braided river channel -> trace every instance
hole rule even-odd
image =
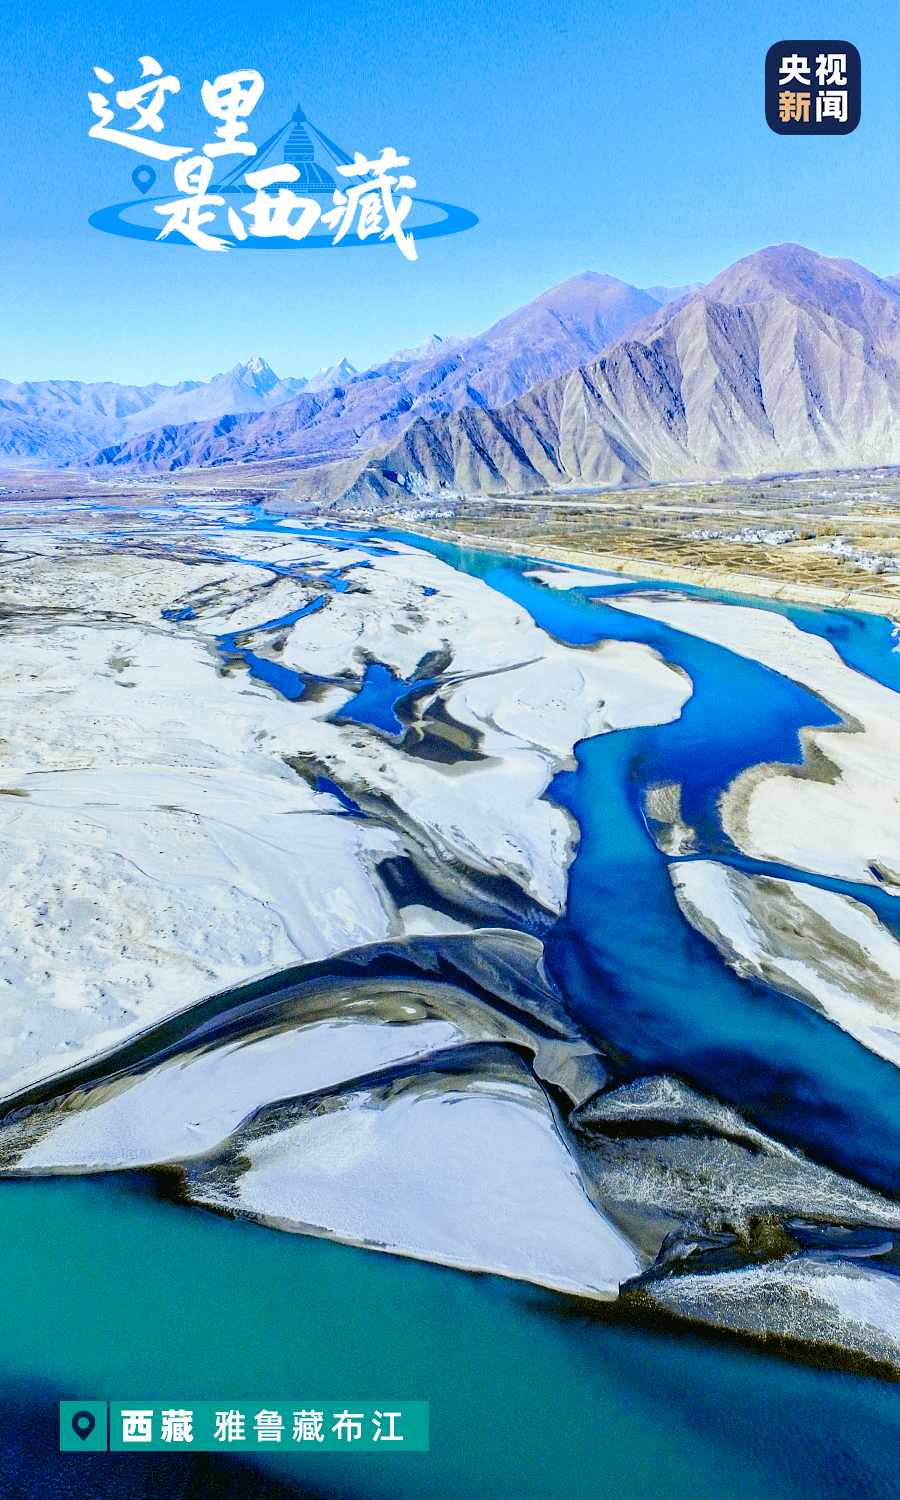
[[[900,1496],[900,1385],[788,1358],[749,1341],[512,1282],[260,1227],[171,1202],[149,1172],[0,1182],[0,1379],[0,1491],[23,1496],[317,1496],[365,1500],[570,1500],[581,1495],[629,1500],[778,1500]],[[641,814],[646,786],[680,783],[682,816],[700,838],[704,855],[741,872],[803,882],[862,902],[900,939],[900,899],[878,884],[860,885],[749,858],[723,832],[717,812],[720,794],[745,769],[763,763],[801,765],[800,729],[840,722],[821,697],[744,655],[615,605],[648,585],[604,577],[563,591],[532,575],[545,565],[393,533],[316,530],[322,542],[418,545],[512,599],[548,634],[572,646],[612,639],[645,643],[689,677],[694,690],[673,723],[605,733],[576,746],[577,768],[559,773],[546,794],[570,811],[581,831],[563,915],[545,937],[547,965],[573,1018],[615,1063],[620,1079],[667,1072],[735,1107],[750,1123],[821,1163],[893,1198],[900,1196],[900,1071],[826,1018],[756,979],[738,977],[679,910],[662,853]],[[405,1455],[93,1455],[56,1453],[55,1402],[176,1395],[181,1399],[290,1399],[303,1391],[325,1397],[417,1399],[431,1402],[431,1452]],[[729,597],[672,585],[666,592],[779,611],[803,631],[829,641],[849,668],[900,691],[900,659],[889,620]],[[390,722],[404,686],[373,668],[359,702]],[[268,672],[271,690],[296,697],[293,684]]]

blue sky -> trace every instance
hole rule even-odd
[[[881,275],[900,272],[900,221],[896,164],[900,139],[900,11],[886,4],[663,4],[642,0],[555,7],[542,0],[364,0],[133,0],[127,8],[90,0],[21,0],[0,23],[4,68],[3,238],[0,242],[0,376],[17,381],[61,377],[137,382],[204,379],[258,352],[281,374],[306,374],[345,355],[360,368],[433,333],[474,333],[563,278],[585,269],[608,272],[638,285],[704,280],[759,246],[790,240],[860,261]],[[255,67],[266,79],[249,138],[260,142],[302,102],[312,121],[347,149],[374,153],[389,144],[409,157],[420,194],[469,207],[481,221],[466,233],[420,243],[418,261],[408,263],[392,243],[372,249],[217,254],[105,236],[86,222],[94,209],[134,196],[130,173],[146,158],[88,137],[93,66],[105,67],[122,87],[139,80],[138,56],[148,53],[181,80],[182,92],[165,106],[166,139],[192,141],[206,115],[199,100],[202,81],[237,68]],[[790,139],[769,132],[763,114],[763,64],[771,43],[799,36],[853,41],[862,57],[862,121],[850,137]]]

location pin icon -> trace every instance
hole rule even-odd
[[[71,1425],[76,1435],[84,1442],[90,1436],[96,1424],[94,1415],[90,1411],[82,1410],[73,1415]],[[138,170],[152,170],[147,168]]]
[[[156,173],[154,169],[146,165],[141,165],[135,169],[132,175],[132,181],[143,196],[153,186],[156,180]]]

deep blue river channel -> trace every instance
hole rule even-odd
[[[601,1500],[747,1500],[900,1497],[900,1385],[790,1363],[729,1338],[623,1324],[615,1312],[516,1284],[269,1230],[174,1205],[154,1192],[152,1177],[112,1176],[3,1183],[0,1195],[0,1365],[6,1390],[0,1427],[0,1494],[31,1496],[219,1496],[439,1497],[443,1500]],[[560,592],[524,576],[533,564],[399,535],[519,602],[554,637],[574,645],[611,638],[643,641],[690,675],[694,690],[676,723],[603,735],[578,746],[576,770],[557,775],[549,794],[571,811],[582,830],[564,916],[548,936],[548,963],[574,1016],[608,1048],[622,1075],[668,1070],[736,1105],[759,1125],[876,1188],[900,1196],[900,1072],[808,1008],[733,975],[679,914],[665,864],[641,817],[642,788],[660,780],[681,782],[683,817],[700,832],[704,852],[746,869],[806,880],[864,901],[899,934],[897,901],[883,892],[748,861],[723,837],[716,814],[717,794],[744,768],[762,761],[800,763],[799,728],[839,722],[828,705],[787,679],[722,648],[614,608],[615,596],[635,586],[598,577],[597,588]],[[172,1400],[417,1399],[431,1402],[431,1453],[267,1455],[246,1462],[163,1455],[58,1455],[54,1403],[60,1399]],[[889,621],[766,603],[832,643],[851,667],[900,689],[900,663]],[[323,539],[355,542],[363,533],[317,531]]]

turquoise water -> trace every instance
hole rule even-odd
[[[145,1182],[111,1178],[5,1183],[0,1198],[0,1341],[5,1369],[42,1396],[52,1428],[55,1399],[367,1399],[429,1399],[433,1448],[429,1454],[272,1456],[256,1461],[306,1493],[406,1500],[572,1500],[573,1495],[616,1496],[620,1500],[775,1500],[858,1496],[873,1500],[897,1495],[900,1386],[804,1368],[721,1341],[623,1327],[566,1299],[510,1283],[266,1230],[147,1197]],[[72,1496],[90,1497],[84,1476],[104,1474],[105,1455],[78,1455],[59,1471],[76,1474]],[[12,1485],[9,1453],[0,1452],[3,1493],[29,1495],[30,1468]],[[243,1493],[237,1465],[229,1488],[201,1491],[211,1497]],[[153,1466],[152,1455],[128,1456],[128,1463]]]
[[[266,1230],[175,1205],[154,1191],[155,1178],[112,1177],[0,1184],[0,1367],[11,1408],[53,1421],[57,1399],[427,1399],[433,1404],[430,1455],[264,1457],[258,1460],[299,1493],[351,1497],[571,1500],[576,1495],[705,1500],[900,1496],[900,1387],[802,1367],[724,1339],[623,1324],[617,1313],[510,1283]],[[429,544],[430,549],[521,603],[554,636],[577,644],[612,637],[645,641],[689,673],[695,692],[675,724],[602,736],[579,746],[577,771],[556,777],[551,795],[572,809],[583,831],[564,918],[549,936],[548,960],[574,1014],[608,1046],[623,1076],[666,1067],[736,1103],[761,1124],[864,1180],[897,1192],[900,1157],[900,1074],[815,1013],[765,988],[737,980],[676,909],[666,867],[639,814],[641,788],[661,778],[682,781],[684,811],[714,855],[741,863],[714,816],[717,792],[745,766],[763,760],[799,761],[798,727],[837,722],[822,701],[762,667],[663,625],[618,613],[599,598],[562,594],[521,576],[529,565]],[[795,610],[800,626],[827,636],[850,663],[900,687],[892,638],[884,624]],[[77,1472],[60,1457],[55,1495],[99,1496],[105,1458],[79,1455]],[[33,1459],[0,1445],[0,1492],[41,1495]],[[890,920],[896,898],[823,880],[816,882],[852,892]],[[197,1494],[249,1494],[236,1463],[230,1477]],[[377,711],[393,713],[394,683],[372,678]]]

